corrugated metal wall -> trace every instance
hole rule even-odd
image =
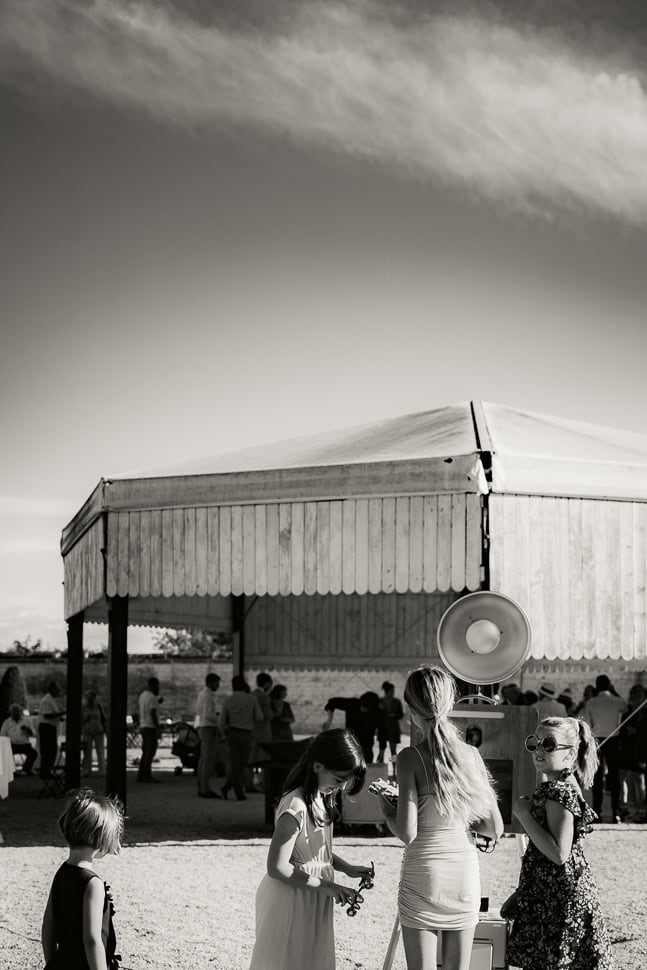
[[[279,595],[443,591],[479,588],[481,559],[480,496],[472,494],[247,505],[108,513],[107,596]]]
[[[537,659],[647,658],[646,597],[647,554],[647,503],[540,497],[517,495],[493,495],[490,499],[490,560],[491,588],[515,599],[527,611],[532,629],[532,656]]]
[[[415,665],[429,661],[438,661],[436,634],[440,618],[457,596],[454,592],[443,594],[410,593],[294,596],[286,597],[259,597],[248,612],[245,622],[245,664],[254,667],[297,664],[308,667],[360,667],[364,669],[379,668],[388,665]]]

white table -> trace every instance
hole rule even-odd
[[[4,737],[0,737],[0,798],[6,798],[9,793],[9,785],[14,776],[14,759],[9,738]]]

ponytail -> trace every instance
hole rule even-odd
[[[591,788],[599,762],[596,742],[589,726],[584,720],[577,720],[578,740],[575,772],[581,784],[587,788]]]

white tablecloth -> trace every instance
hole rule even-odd
[[[14,759],[9,738],[4,737],[0,737],[0,798],[6,798],[9,792],[8,787],[14,776]]]

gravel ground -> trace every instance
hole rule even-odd
[[[263,796],[253,794],[245,803],[204,801],[195,797],[195,780],[189,775],[175,776],[168,770],[162,786],[132,786],[128,804],[127,843],[119,857],[102,860],[96,867],[112,887],[116,905],[116,930],[125,968],[176,968],[180,970],[244,970],[248,967],[254,936],[254,895],[264,869],[270,834],[263,824]],[[54,824],[62,802],[38,797],[37,779],[16,779],[10,799],[0,804],[0,831],[5,839],[0,849],[0,963],[2,970],[39,970],[43,964],[39,941],[40,923],[52,874],[67,855]],[[647,965],[647,898],[644,875],[647,868],[647,826],[598,826],[587,840],[587,854],[597,880],[612,940],[617,970],[643,970]],[[335,838],[336,851],[354,863],[376,862],[376,883],[355,919],[336,911],[337,970],[377,970],[381,967],[394,921],[396,892],[402,848],[393,838],[376,837],[352,834]],[[520,863],[515,838],[504,838],[492,855],[480,855],[482,880],[494,905],[501,902],[515,885]],[[405,970],[401,947],[393,970]]]

